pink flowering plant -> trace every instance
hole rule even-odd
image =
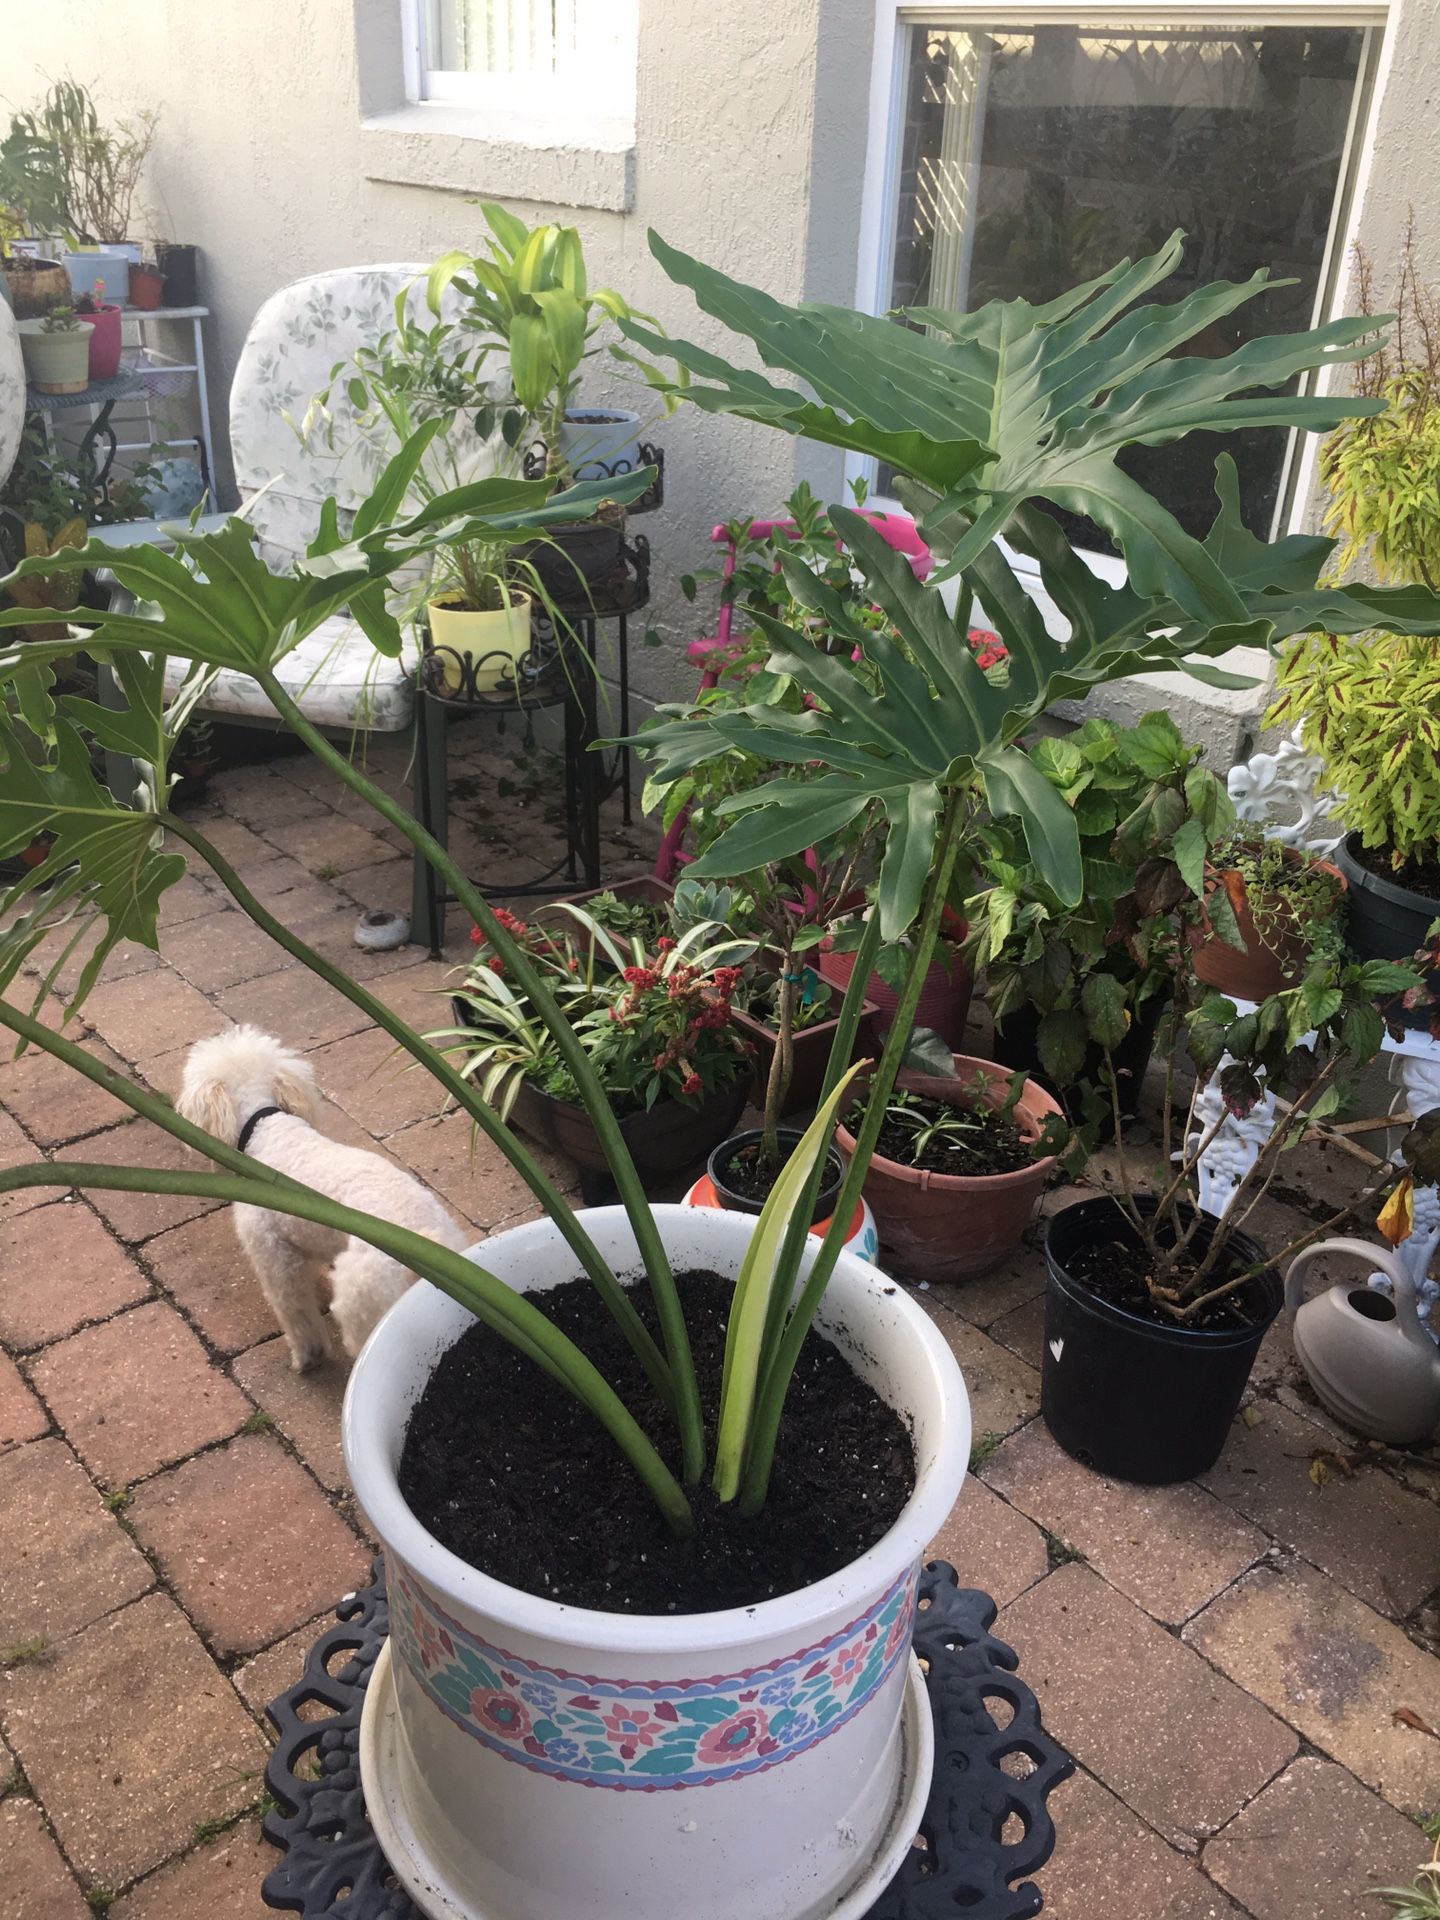
[[[752,946],[711,922],[701,922],[677,938],[662,935],[651,953],[639,937],[623,943],[584,908],[565,904],[545,921],[525,922],[501,907],[494,910],[499,925],[543,976],[614,1110],[621,1115],[651,1108],[662,1098],[693,1106],[750,1073],[748,1045],[731,1021],[732,1001]],[[471,933],[477,954],[454,1001],[460,1024],[429,1036],[456,1058],[461,1072],[506,1119],[523,1081],[562,1101],[580,1103],[580,1088],[518,971],[493,945],[483,926]]]

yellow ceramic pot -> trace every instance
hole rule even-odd
[[[431,641],[442,663],[446,691],[459,692],[469,674],[460,661],[473,662],[474,686],[477,692],[495,691],[516,681],[518,663],[531,646],[531,597],[516,591],[509,607],[479,612],[465,605],[462,596],[456,593],[428,603]]]

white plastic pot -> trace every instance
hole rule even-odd
[[[893,1528],[861,1558],[809,1588],[749,1607],[679,1617],[613,1615],[556,1603],[501,1584],[452,1555],[424,1529],[403,1501],[395,1477],[410,1413],[439,1357],[470,1324],[466,1311],[426,1284],[414,1286],[382,1321],[354,1367],[344,1407],[344,1441],[351,1481],[387,1559],[392,1639],[370,1686],[361,1746],[366,1802],[390,1862],[421,1911],[448,1920],[662,1920],[860,1920],[908,1852],[929,1785],[929,1715],[916,1709],[909,1644],[920,1556],[953,1507],[968,1465],[971,1423],[963,1381],[948,1347],[923,1313],[873,1265],[842,1253],[816,1325],[912,1426],[917,1485]],[[673,1265],[737,1273],[754,1223],[732,1213],[658,1205],[653,1210]],[[516,1288],[540,1292],[575,1274],[574,1259],[544,1220],[484,1242],[484,1265]],[[619,1274],[635,1271],[637,1247],[622,1208],[587,1211],[585,1226]]]
[[[458,692],[465,678],[459,660],[473,662],[475,690],[484,692],[516,684],[518,664],[531,647],[531,597],[517,592],[510,606],[485,612],[432,600],[428,608],[432,644],[440,653],[446,690]]]
[[[75,297],[94,292],[97,283],[103,281],[106,301],[123,306],[127,303],[130,259],[127,252],[118,247],[83,248],[64,254],[64,261]]]
[[[613,477],[618,473],[633,471],[639,463],[638,440],[641,423],[640,415],[632,410],[613,408],[576,408],[567,410],[560,437],[562,457],[574,481]]]

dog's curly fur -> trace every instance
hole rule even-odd
[[[323,1102],[308,1059],[254,1026],[240,1026],[194,1045],[188,1056],[176,1105],[181,1115],[233,1147],[251,1115],[267,1106],[283,1110],[260,1121],[247,1148],[252,1156],[338,1202],[415,1231],[459,1251],[469,1240],[433,1195],[414,1178],[379,1155],[338,1144],[317,1131]],[[293,1367],[300,1373],[320,1364],[329,1352],[319,1286],[321,1265],[328,1262],[332,1313],[346,1353],[354,1357],[381,1316],[414,1280],[413,1273],[366,1242],[301,1219],[238,1203],[233,1210],[237,1236],[288,1342]]]

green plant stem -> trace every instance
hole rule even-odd
[[[882,943],[878,908],[866,920],[850,980],[843,995],[818,1104],[822,1107],[849,1066],[855,1049],[866,990]],[[813,1169],[786,1231],[779,1262],[780,1274],[797,1275],[819,1193],[824,1181],[828,1155],[822,1155]],[[776,1361],[794,1291],[778,1281],[770,1296],[759,1371],[762,1387]]]
[[[504,1337],[570,1391],[606,1430],[654,1497],[672,1531],[683,1538],[692,1530],[693,1520],[686,1496],[635,1419],[587,1357],[528,1299],[460,1253],[382,1219],[342,1205],[307,1188],[274,1177],[273,1171],[255,1163],[260,1178],[142,1167],[56,1162],[27,1165],[0,1172],[0,1192],[51,1186],[195,1196],[267,1208],[362,1239],[431,1282]]]
[[[440,1051],[414,1032],[390,1007],[292,933],[254,896],[223,856],[190,824],[167,813],[159,817],[165,828],[189,845],[209,865],[244,912],[269,937],[373,1020],[450,1094],[518,1172],[581,1263],[658,1392],[673,1405],[673,1390],[669,1366],[614,1274],[586,1232],[568,1202],[550,1180],[539,1163]]]
[[[758,1513],[766,1498],[785,1397],[807,1333],[845,1242],[851,1216],[859,1200],[910,1034],[936,940],[962,838],[967,799],[962,790],[948,792],[925,900],[897,1010],[867,1094],[865,1115],[832,1220],[783,1334],[776,1357],[764,1381],[756,1409],[739,1508],[747,1516]],[[857,955],[856,977],[862,972]]]
[[[256,676],[278,714],[324,765],[400,831],[442,877],[526,993],[553,1040],[578,1089],[630,1221],[655,1304],[672,1379],[685,1482],[697,1484],[705,1469],[705,1439],[698,1387],[682,1306],[661,1238],[622,1133],[582,1045],[565,1018],[538,969],[498,921],[492,909],[447,852],[404,808],[366,777],[314,727],[269,669],[261,668]]]

